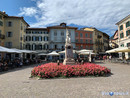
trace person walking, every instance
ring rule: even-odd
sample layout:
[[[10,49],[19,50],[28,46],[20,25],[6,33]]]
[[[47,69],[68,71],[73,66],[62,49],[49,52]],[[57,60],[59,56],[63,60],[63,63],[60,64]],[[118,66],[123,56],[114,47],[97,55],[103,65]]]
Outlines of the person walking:
[[[110,54],[109,58],[109,62],[111,62],[111,58],[112,58]]]

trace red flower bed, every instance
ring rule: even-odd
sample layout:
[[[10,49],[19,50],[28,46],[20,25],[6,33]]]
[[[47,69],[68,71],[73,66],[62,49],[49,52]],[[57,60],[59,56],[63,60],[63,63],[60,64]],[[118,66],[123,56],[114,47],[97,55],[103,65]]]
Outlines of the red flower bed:
[[[62,65],[64,64],[57,65],[57,63],[48,63],[43,65],[35,67],[34,68],[31,72],[31,77],[47,78],[62,77],[67,77],[82,76],[104,76],[110,73],[111,73],[110,69],[106,68],[107,67],[102,67],[102,66],[90,63],[86,63],[82,65]]]

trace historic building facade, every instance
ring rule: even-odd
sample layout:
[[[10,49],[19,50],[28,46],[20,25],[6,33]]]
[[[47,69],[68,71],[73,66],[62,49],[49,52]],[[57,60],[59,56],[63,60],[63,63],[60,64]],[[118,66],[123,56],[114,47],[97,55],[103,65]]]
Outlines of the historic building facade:
[[[0,12],[0,45],[3,46],[10,48],[24,49],[37,51],[40,52],[50,52],[54,50],[59,51],[64,50],[65,48],[66,30],[67,29],[70,33],[71,38],[71,42],[73,46],[74,49],[85,49],[94,50],[95,53],[99,53],[104,52],[108,49],[108,42],[109,36],[106,34],[100,31],[95,28],[83,28],[79,30],[77,30],[77,27],[67,26],[67,24],[66,23],[62,23],[59,25],[52,26],[45,28],[29,28],[29,24],[25,21],[23,17],[9,16],[4,12]]]
[[[25,49],[25,39],[26,29],[29,25],[24,19],[23,17],[9,16],[4,12],[0,12],[1,13],[0,18],[0,26],[1,24],[0,29],[1,39],[5,39],[4,40],[0,40],[1,41],[0,43],[1,45],[6,47],[9,48]]]
[[[75,41],[76,39],[76,50],[86,49],[91,50],[93,50],[93,32],[91,31],[80,30],[76,30]]]
[[[74,50],[75,48],[75,30],[78,28],[74,27],[71,27],[66,25],[66,23],[61,23],[60,25],[47,27],[47,29],[49,33],[49,46],[51,51],[56,50],[56,51],[60,51],[65,49],[65,44],[66,34],[66,30],[67,28],[69,33],[70,32],[71,39],[71,43],[72,43]]]
[[[4,46],[5,36],[4,28],[5,22],[4,21],[4,17],[8,15],[4,12],[1,12],[0,10],[0,46]]]
[[[103,39],[104,51],[110,50],[109,49],[109,35],[108,35],[105,33],[103,33]]]
[[[96,53],[101,54],[105,53],[106,49],[107,51],[109,47],[109,35],[108,35],[105,33],[100,31],[95,28],[89,27],[91,28],[82,28],[82,30],[94,32],[92,33],[93,39],[93,51]],[[104,43],[104,41],[105,41],[105,42]]]
[[[113,36],[110,38],[109,42],[109,46],[112,48],[118,48],[119,47],[118,42],[118,30],[116,30]]]
[[[31,50],[39,52],[47,52],[49,49],[49,31],[48,33],[47,28],[27,28],[26,31],[26,48],[27,50]]]
[[[115,24],[118,26],[118,36],[119,34],[118,38],[119,40],[118,41],[119,47],[130,47],[130,15],[127,16]],[[125,55],[123,57],[127,58],[126,59],[130,58],[130,53],[126,52],[124,52],[126,53],[122,55]],[[121,52],[120,55],[121,57]]]

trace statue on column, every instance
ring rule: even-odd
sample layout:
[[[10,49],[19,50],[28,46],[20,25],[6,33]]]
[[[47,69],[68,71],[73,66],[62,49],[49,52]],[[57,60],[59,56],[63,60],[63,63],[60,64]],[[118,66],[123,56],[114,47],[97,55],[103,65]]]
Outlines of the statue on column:
[[[69,33],[67,28],[66,31],[66,43],[71,44],[70,33],[70,31]]]
[[[72,47],[71,42],[70,31],[69,33],[67,27],[66,30],[66,37],[65,50],[65,58],[63,64],[66,65],[74,65],[75,63],[73,56],[73,45]]]

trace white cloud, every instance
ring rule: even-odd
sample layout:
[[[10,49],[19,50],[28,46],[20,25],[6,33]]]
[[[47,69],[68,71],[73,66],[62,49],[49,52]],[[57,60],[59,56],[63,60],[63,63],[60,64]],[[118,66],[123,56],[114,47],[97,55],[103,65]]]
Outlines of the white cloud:
[[[126,16],[130,13],[130,6],[129,8],[130,3],[129,0],[35,0],[36,4],[36,5],[35,9],[34,7],[22,8],[21,11],[20,15],[30,16],[34,15],[37,20],[37,23],[34,23],[30,25],[33,27],[41,27],[46,26],[52,24],[58,24],[62,22],[66,22],[68,25],[73,23],[74,24],[86,26],[91,26],[95,27],[99,29],[107,29],[105,30],[111,33],[111,32],[117,29],[117,26],[114,24]],[[37,17],[36,15],[37,12]]]
[[[17,14],[20,16],[24,15],[27,16],[32,16],[36,14],[37,13],[37,9],[35,7],[31,7],[27,8],[28,7],[22,7],[24,8],[20,8],[21,13]]]

